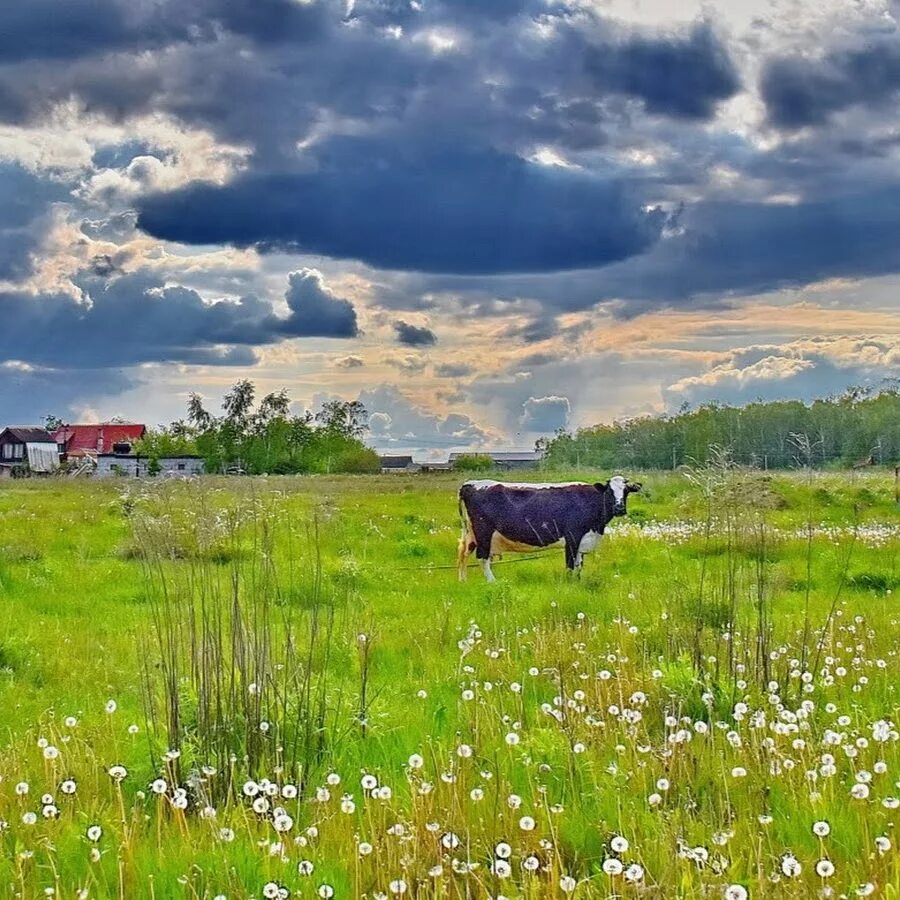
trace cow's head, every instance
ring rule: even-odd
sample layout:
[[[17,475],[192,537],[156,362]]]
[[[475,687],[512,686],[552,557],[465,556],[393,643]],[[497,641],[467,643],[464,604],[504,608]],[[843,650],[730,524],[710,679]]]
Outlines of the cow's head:
[[[603,494],[608,494],[612,507],[612,515],[617,516],[623,516],[627,514],[626,501],[627,497],[630,493],[639,492],[642,486],[637,482],[629,482],[622,476],[613,476],[608,482],[595,483],[595,488]]]

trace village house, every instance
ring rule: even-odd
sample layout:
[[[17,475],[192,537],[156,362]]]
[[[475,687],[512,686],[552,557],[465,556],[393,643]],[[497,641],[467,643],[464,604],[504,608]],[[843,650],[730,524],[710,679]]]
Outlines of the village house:
[[[97,455],[93,475],[98,478],[118,476],[123,477],[186,477],[200,475],[205,472],[203,459],[198,456],[187,455],[154,459],[139,455],[110,453]]]
[[[133,453],[134,444],[146,434],[146,425],[131,423],[101,423],[88,425],[62,425],[55,431],[54,438],[59,448],[59,452],[63,460],[72,460],[87,457],[95,459],[100,455],[109,454],[127,455]]]
[[[11,426],[0,431],[0,478],[31,474],[48,474],[59,468],[59,452],[53,437],[44,428],[28,426]]]

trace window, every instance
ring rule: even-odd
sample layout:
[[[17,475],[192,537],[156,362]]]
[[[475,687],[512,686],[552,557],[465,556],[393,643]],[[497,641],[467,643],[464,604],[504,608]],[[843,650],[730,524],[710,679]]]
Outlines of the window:
[[[177,466],[177,470],[181,471],[185,470],[186,466],[184,463],[178,463]]]
[[[25,454],[25,445],[20,443],[7,443],[2,446],[2,458],[7,460],[22,459]]]

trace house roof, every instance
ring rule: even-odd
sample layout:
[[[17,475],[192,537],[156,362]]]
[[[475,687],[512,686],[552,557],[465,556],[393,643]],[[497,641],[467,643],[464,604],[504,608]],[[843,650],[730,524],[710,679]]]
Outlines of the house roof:
[[[142,424],[101,423],[90,425],[63,425],[54,434],[57,444],[65,444],[65,453],[111,453],[115,444],[122,443],[133,443],[143,437],[147,427]]]
[[[412,456],[380,456],[381,468],[403,468],[413,464],[413,460]]]
[[[0,430],[0,438],[8,434],[21,443],[54,443],[54,438],[46,429],[32,426],[11,426]]]

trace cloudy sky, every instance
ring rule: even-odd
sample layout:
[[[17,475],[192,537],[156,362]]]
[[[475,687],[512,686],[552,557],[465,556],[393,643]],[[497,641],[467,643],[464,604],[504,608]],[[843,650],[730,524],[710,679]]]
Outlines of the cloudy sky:
[[[215,406],[230,383],[248,376],[264,391],[287,388],[299,411],[336,396],[366,403],[376,445],[433,456],[470,446],[526,448],[556,429],[705,402],[824,395],[900,374],[900,4],[880,0],[196,0],[33,0],[0,5],[0,422],[31,422],[51,412],[74,421],[123,416],[154,424],[180,417],[194,389]]]

